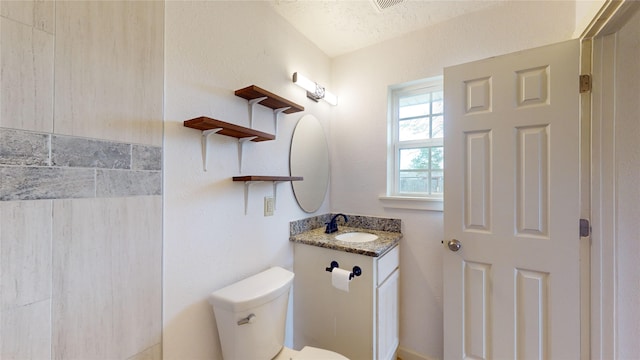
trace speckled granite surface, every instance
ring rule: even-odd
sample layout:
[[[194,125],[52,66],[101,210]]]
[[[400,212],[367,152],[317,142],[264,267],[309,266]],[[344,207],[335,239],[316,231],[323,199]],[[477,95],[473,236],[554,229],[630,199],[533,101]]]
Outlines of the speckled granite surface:
[[[325,227],[325,223],[329,222],[331,218],[332,214],[325,214],[321,215],[290,222],[290,236],[295,235],[321,227]],[[344,223],[338,222],[339,226]]]
[[[348,216],[348,221],[346,224],[342,216],[338,217],[338,227],[347,225],[351,227],[363,229],[393,232],[401,232],[401,219],[384,218],[367,216],[344,214]],[[290,222],[290,235],[295,235],[321,227],[324,228],[331,218],[338,213],[330,213]]]
[[[370,217],[346,214],[349,220],[346,227],[342,217],[339,217],[338,226],[340,231],[330,234],[325,234],[325,223],[329,221],[334,214],[326,214],[296,221],[290,223],[290,241],[300,243],[369,256],[378,257],[384,254],[398,244],[402,237],[401,228],[401,220],[384,218]],[[379,236],[375,241],[363,243],[353,243],[336,240],[334,236],[344,233],[357,231],[371,233]]]

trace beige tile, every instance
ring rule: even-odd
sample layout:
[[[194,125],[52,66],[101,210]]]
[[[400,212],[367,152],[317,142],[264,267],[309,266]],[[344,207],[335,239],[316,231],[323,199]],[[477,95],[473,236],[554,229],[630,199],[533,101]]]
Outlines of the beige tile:
[[[51,211],[52,206],[51,201],[44,201],[14,202],[0,202],[0,309],[10,309],[41,301],[51,299]]]
[[[54,201],[53,254],[52,344],[52,354],[54,358],[116,358],[116,344],[113,332],[113,285],[111,277],[111,249],[109,237],[105,236],[109,231],[98,202],[89,200]]]
[[[152,145],[162,145],[163,59],[163,1],[81,1],[65,1],[56,3],[56,61],[55,66],[56,88],[55,107],[56,133]]]
[[[61,200],[54,202],[53,329],[53,355],[57,358],[127,358],[143,351],[160,342],[161,336],[161,228],[161,196],[108,199]]]
[[[0,311],[0,359],[6,360],[41,359],[49,359],[51,346],[51,301],[49,299],[42,301],[27,305]]]
[[[133,356],[127,359],[128,360],[161,360],[162,358],[162,348],[160,343],[149,348],[144,351]]]
[[[113,253],[118,255],[113,258],[114,298],[117,311],[116,326],[122,329],[126,329],[126,333],[120,335],[118,340],[123,346],[127,356],[135,354],[161,341],[162,283],[162,234],[161,197],[157,196],[127,198],[126,207],[113,209],[113,216],[118,218],[123,230],[122,235],[117,238],[114,244]]]
[[[4,18],[0,18],[0,34],[1,38],[0,47],[0,126],[21,129],[48,132],[53,131],[53,73],[54,39],[52,35],[21,23]]]
[[[2,0],[4,1],[0,1],[0,15],[7,18],[20,22],[26,25],[33,26],[33,17],[34,5],[33,1],[22,1],[18,0],[10,1],[6,1]]]
[[[5,17],[50,33],[54,33],[55,25],[54,21],[55,19],[55,0],[4,0],[0,2],[0,15]]]
[[[51,251],[52,205],[51,201],[7,202],[0,202],[0,359],[49,359],[51,343]]]
[[[55,32],[55,0],[34,0],[34,22],[33,26],[37,29],[45,31],[52,34]]]

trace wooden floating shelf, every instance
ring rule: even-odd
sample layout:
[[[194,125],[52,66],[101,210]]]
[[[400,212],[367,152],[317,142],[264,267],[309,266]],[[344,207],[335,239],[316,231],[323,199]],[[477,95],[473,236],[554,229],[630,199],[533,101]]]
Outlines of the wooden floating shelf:
[[[277,185],[282,182],[301,181],[303,180],[303,177],[284,176],[271,176],[251,175],[246,176],[238,176],[231,178],[235,182],[244,182],[244,209],[245,215],[247,214],[249,194],[249,189],[250,185],[259,182],[273,182],[273,192],[274,204],[276,203],[277,191]]]
[[[184,121],[184,126],[187,127],[203,131],[217,129],[221,129],[216,133],[219,134],[234,137],[239,139],[243,138],[256,137],[250,141],[258,142],[263,141],[275,140],[275,135],[248,128],[203,116],[189,120]]]
[[[291,114],[304,111],[304,107],[254,85],[235,91],[235,95],[248,100],[250,127],[241,126],[204,116],[199,117],[184,121],[183,126],[202,131],[201,138],[201,143],[204,171],[206,171],[208,154],[207,140],[211,135],[218,134],[238,138],[238,149],[239,169],[242,173],[243,146],[247,141],[257,142],[275,140],[275,135],[253,129],[254,107],[258,104],[273,109],[273,114],[275,133],[277,133],[279,113]],[[233,181],[244,182],[244,209],[246,215],[248,206],[249,190],[250,185],[259,182],[273,182],[274,205],[276,197],[277,185],[283,182],[302,181],[303,177],[281,176],[269,176],[252,175],[233,177]]]
[[[275,110],[288,107],[288,109],[283,111],[284,113],[289,114],[304,111],[304,107],[254,85],[252,85],[245,88],[241,89],[235,91],[235,95],[243,98],[249,100],[266,97],[267,98],[257,103]]]
[[[280,176],[261,176],[252,175],[248,176],[240,176],[232,177],[233,181],[245,181],[243,182],[252,181],[272,181],[276,182],[291,181],[302,181],[303,177]]]

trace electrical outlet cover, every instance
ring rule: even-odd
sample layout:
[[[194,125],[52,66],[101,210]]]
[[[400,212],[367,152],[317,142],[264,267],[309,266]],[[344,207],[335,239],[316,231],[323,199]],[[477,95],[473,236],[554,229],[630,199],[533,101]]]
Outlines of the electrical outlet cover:
[[[272,216],[274,213],[274,198],[272,197],[264,197],[264,216]]]

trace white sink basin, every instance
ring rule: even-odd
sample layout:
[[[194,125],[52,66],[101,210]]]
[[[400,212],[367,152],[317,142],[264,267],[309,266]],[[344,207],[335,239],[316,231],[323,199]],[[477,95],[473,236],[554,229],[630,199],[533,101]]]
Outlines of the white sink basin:
[[[374,234],[361,232],[351,232],[347,233],[340,234],[335,236],[335,239],[346,242],[358,243],[369,242],[376,240],[378,236]]]

